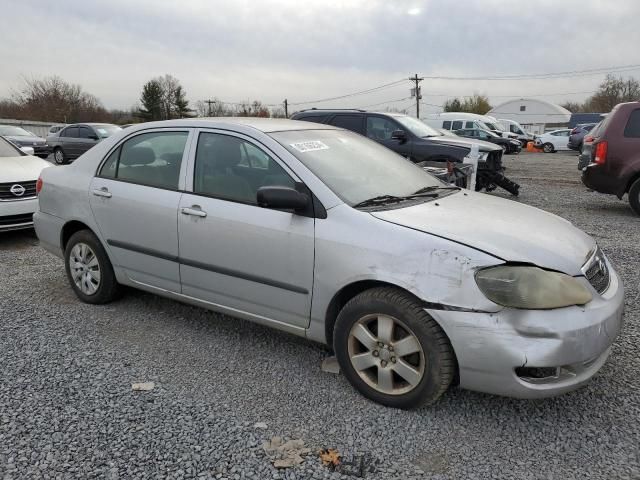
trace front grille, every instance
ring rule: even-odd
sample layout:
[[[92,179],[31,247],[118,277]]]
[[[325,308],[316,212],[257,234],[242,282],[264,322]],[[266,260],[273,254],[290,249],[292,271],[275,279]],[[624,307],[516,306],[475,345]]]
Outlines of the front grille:
[[[583,268],[583,271],[587,279],[596,291],[601,294],[605,292],[609,286],[610,280],[610,273],[604,256],[601,250],[598,248],[596,252]]]
[[[0,227],[19,224],[28,223],[33,223],[33,213],[29,213],[27,214],[14,215],[6,216],[0,216]]]
[[[17,200],[34,197],[36,196],[36,180],[30,181],[13,182],[5,183],[0,183],[0,200]],[[24,193],[21,195],[17,195],[10,190],[13,188],[16,190],[15,186],[20,186],[24,188]]]

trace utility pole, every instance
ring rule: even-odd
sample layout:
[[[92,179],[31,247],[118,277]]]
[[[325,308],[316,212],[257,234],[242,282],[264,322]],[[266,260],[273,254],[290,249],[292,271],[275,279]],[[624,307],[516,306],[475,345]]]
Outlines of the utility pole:
[[[211,111],[211,105],[216,102],[209,99],[204,102],[208,104],[208,117],[211,117],[212,112]]]
[[[288,100],[286,99],[285,98],[283,103],[284,107],[285,117],[288,118]]]
[[[425,78],[419,77],[416,73],[414,77],[410,77],[409,80],[415,82],[415,86],[412,90],[412,96],[415,96],[416,100],[416,116],[418,119],[420,118],[419,113],[419,104],[422,97],[421,92],[421,88],[420,90],[419,83]]]

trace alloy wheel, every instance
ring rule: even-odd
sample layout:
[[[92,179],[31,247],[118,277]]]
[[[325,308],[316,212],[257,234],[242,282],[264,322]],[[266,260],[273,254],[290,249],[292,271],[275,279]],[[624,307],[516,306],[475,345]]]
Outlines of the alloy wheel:
[[[54,159],[57,164],[63,164],[64,162],[64,154],[61,149],[57,149],[54,153]]]
[[[419,340],[407,325],[398,319],[388,315],[378,314],[371,314],[363,317],[353,324],[348,339],[348,353],[351,364],[359,376],[365,383],[379,392],[389,395],[402,395],[414,389],[421,381],[425,373],[425,355]]]
[[[77,243],[72,249],[70,253],[69,262],[71,275],[75,285],[80,291],[86,295],[94,295],[100,286],[101,275],[99,262],[95,253],[90,246],[84,243]]]

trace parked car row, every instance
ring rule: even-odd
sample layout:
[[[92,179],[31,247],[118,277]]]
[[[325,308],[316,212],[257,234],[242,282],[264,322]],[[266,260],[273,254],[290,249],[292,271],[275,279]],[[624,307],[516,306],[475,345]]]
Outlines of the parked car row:
[[[42,158],[46,158],[51,153],[51,149],[44,138],[38,136],[21,127],[10,125],[0,125],[0,137],[3,137],[19,147],[32,147],[35,155]]]

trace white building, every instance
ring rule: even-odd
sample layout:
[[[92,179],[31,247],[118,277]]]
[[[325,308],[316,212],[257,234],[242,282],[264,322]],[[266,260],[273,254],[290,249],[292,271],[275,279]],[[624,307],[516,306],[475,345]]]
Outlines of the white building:
[[[552,125],[557,126],[569,123],[571,112],[562,107],[543,100],[526,98],[515,100],[511,100],[495,107],[486,114],[499,119],[504,119],[516,121],[526,130],[531,133],[538,134],[544,133],[546,125]]]

